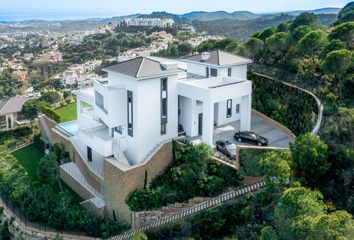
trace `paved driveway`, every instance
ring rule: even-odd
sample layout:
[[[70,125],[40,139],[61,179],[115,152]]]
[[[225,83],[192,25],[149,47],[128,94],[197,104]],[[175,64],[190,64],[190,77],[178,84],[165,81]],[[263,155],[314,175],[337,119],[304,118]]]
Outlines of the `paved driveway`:
[[[268,139],[268,146],[270,147],[289,148],[289,142],[294,142],[285,132],[278,128],[266,122],[257,116],[252,113],[251,122],[251,130],[255,132]],[[220,139],[226,140],[230,140],[237,145],[239,144],[233,137],[234,133],[240,129],[240,121],[236,121],[229,124],[217,127],[214,131],[214,143]],[[241,145],[252,145],[243,142],[242,141]]]

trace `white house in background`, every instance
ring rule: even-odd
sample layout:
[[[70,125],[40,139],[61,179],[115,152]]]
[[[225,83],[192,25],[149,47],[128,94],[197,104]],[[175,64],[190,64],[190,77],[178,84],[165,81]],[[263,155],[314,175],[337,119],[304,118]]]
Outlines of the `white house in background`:
[[[22,108],[23,104],[32,98],[25,96],[17,96],[12,98],[3,100],[0,101],[0,130],[8,130],[24,124],[29,122],[21,113]]]
[[[214,51],[204,53],[186,58],[180,61],[149,57],[140,57],[118,63],[104,69],[108,74],[107,78],[95,80],[92,88],[76,91],[78,103],[78,133],[70,139],[76,149],[89,161],[101,160],[108,158],[128,167],[148,161],[154,149],[163,143],[177,137],[179,130],[183,129],[189,138],[199,138],[206,143],[213,146],[213,135],[214,127],[240,120],[240,130],[250,130],[251,118],[251,102],[252,86],[251,81],[247,80],[247,65],[251,63],[251,60],[220,51]]]

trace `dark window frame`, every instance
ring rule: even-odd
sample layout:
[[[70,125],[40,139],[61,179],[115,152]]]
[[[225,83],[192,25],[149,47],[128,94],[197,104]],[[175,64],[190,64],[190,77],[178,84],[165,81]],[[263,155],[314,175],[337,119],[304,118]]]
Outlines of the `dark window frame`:
[[[92,162],[92,148],[88,146],[87,147],[87,158],[89,162]]]
[[[213,77],[217,77],[218,75],[218,69],[214,68],[210,68],[210,76]]]
[[[236,114],[240,113],[240,104],[236,104]]]
[[[133,104],[133,92],[129,90],[127,92],[127,127],[128,125],[127,131],[129,136],[133,137]]]
[[[226,117],[228,118],[232,117],[232,99],[228,99],[226,103]]]
[[[167,130],[168,114],[168,78],[161,78],[160,85],[160,111],[161,111],[160,115],[161,119],[160,124],[160,134],[162,135],[166,134]]]

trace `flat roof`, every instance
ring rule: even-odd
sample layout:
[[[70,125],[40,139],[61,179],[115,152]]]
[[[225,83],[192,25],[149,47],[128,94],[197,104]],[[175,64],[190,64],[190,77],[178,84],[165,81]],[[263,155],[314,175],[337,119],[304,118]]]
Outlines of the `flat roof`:
[[[200,79],[189,78],[183,81],[180,82],[187,84],[207,89],[214,89],[220,87],[237,84],[243,83],[250,80],[231,77],[214,77],[210,78],[206,78]]]

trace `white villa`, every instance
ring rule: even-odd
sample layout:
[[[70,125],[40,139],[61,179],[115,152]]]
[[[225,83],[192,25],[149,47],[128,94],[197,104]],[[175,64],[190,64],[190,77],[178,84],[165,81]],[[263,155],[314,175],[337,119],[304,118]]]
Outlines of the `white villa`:
[[[109,77],[95,80],[93,87],[76,91],[78,106],[78,117],[77,122],[62,123],[52,129],[52,134],[48,133],[49,128],[45,125],[41,130],[51,142],[64,141],[68,147],[73,162],[61,166],[60,177],[85,200],[83,204],[103,214],[118,214],[118,218],[131,223],[130,210],[125,204],[126,197],[136,188],[143,188],[144,178],[149,181],[165,169],[172,160],[172,147],[171,140],[177,138],[180,132],[184,132],[187,138],[201,141],[213,146],[215,142],[213,135],[215,128],[239,120],[239,130],[251,130],[251,106],[252,82],[247,79],[247,67],[251,60],[221,51],[212,51],[189,57],[179,61],[150,57],[140,57],[120,62],[104,69]]]
[[[78,103],[78,134],[73,140],[81,147],[86,150],[86,155],[90,160],[92,154],[97,154],[103,157],[113,157],[124,164],[131,166],[146,161],[150,157],[149,153],[157,146],[166,141],[174,139],[178,136],[178,131],[183,129],[188,137],[192,138],[200,136],[203,142],[213,146],[213,131],[215,126],[223,125],[240,119],[241,130],[250,130],[251,118],[251,81],[246,80],[247,66],[251,61],[244,58],[220,51],[209,52],[184,59],[186,70],[179,67],[183,64],[171,60],[140,57],[122,62],[103,70],[108,73],[108,78],[94,82],[94,87],[76,92]]]

